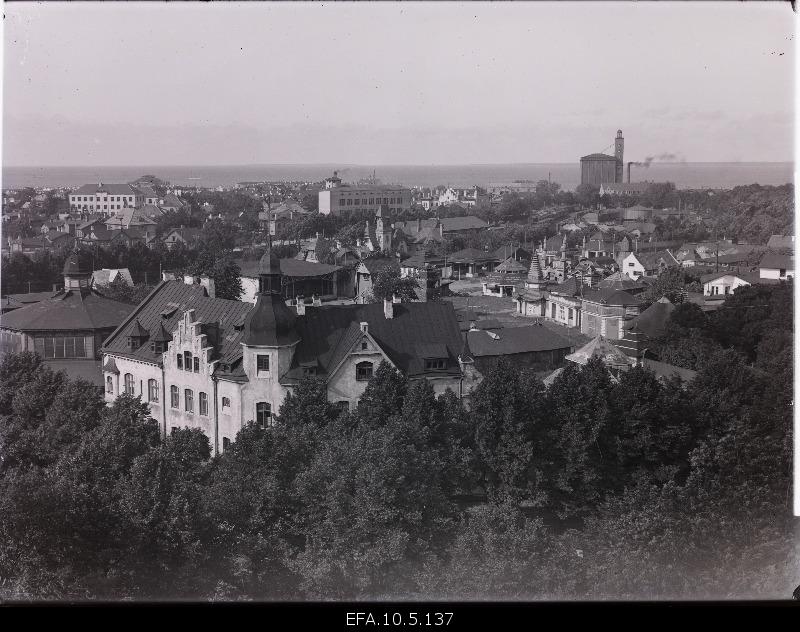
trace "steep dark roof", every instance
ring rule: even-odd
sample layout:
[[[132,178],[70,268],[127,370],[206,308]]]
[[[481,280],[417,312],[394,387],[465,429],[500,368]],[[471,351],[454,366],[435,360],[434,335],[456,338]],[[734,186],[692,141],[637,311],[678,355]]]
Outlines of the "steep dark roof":
[[[379,303],[362,305],[323,306],[306,308],[306,314],[297,318],[297,329],[301,340],[297,347],[292,367],[286,377],[290,379],[300,378],[301,373],[300,364],[318,359],[322,372],[332,372],[361,335],[359,322],[367,322],[369,334],[398,368],[409,376],[418,376],[426,373],[423,359],[419,357],[419,345],[437,344],[443,345],[447,352],[448,363],[446,371],[436,371],[435,374],[460,374],[457,356],[461,352],[463,343],[452,303],[414,303],[394,303],[394,317],[390,319],[385,318],[383,305]]]
[[[675,308],[675,307],[666,297],[662,297],[645,310],[639,315],[624,325],[624,329],[628,330],[635,327],[649,338],[656,338],[660,336],[664,333],[667,322]]]
[[[341,269],[341,266],[318,263],[292,258],[279,259],[280,273],[284,276],[294,278],[303,278],[324,276],[337,271]],[[257,277],[259,274],[259,262],[245,261],[237,261],[240,267],[242,277]]]
[[[605,305],[638,305],[642,301],[623,290],[619,290],[612,288],[587,289],[583,295],[584,300]]]
[[[118,326],[130,313],[135,308],[130,305],[108,299],[93,291],[82,293],[78,291],[67,290],[58,292],[51,298],[19,308],[0,316],[0,326],[18,331],[69,331],[106,329]]]
[[[244,335],[242,342],[247,345],[258,346],[276,346],[289,345],[297,342],[298,336],[295,328],[296,314],[288,307],[280,294],[273,293],[271,294],[259,294],[254,308],[247,315],[244,321]]]
[[[195,309],[195,319],[204,323],[220,323],[220,346],[218,352],[221,363],[233,366],[230,371],[225,371],[218,366],[215,375],[230,376],[236,368],[235,363],[241,360],[242,354],[241,342],[243,331],[240,326],[245,316],[254,306],[249,303],[207,297],[202,285],[187,285],[180,281],[162,281],[121,325],[106,340],[103,348],[105,352],[153,363],[160,363],[162,354],[153,354],[150,345],[145,345],[133,351],[128,349],[126,338],[135,318],[146,330],[156,333],[160,325],[169,333],[176,329],[186,310]]]
[[[449,261],[456,263],[466,263],[479,262],[498,261],[498,259],[493,253],[473,248],[467,248],[451,254],[448,258]]]
[[[132,324],[128,332],[128,336],[139,337],[149,337],[149,331],[142,327],[137,317]]]
[[[86,253],[81,251],[71,253],[67,258],[64,265],[63,272],[66,275],[88,275],[92,273],[92,268],[91,257]]]
[[[794,256],[767,252],[762,258],[759,265],[760,268],[781,269],[794,270]]]
[[[444,233],[464,230],[483,229],[489,227],[488,223],[475,216],[464,216],[458,217],[441,218],[440,221]]]
[[[361,263],[366,267],[370,274],[374,275],[381,270],[390,265],[394,262],[394,260],[386,257],[370,257],[362,259]]]
[[[156,331],[152,334],[151,339],[152,342],[170,342],[173,338],[171,334],[164,327],[163,323],[159,322],[156,327]]]
[[[527,326],[506,328],[499,331],[492,331],[500,338],[494,338],[485,331],[470,331],[465,334],[474,357],[509,355],[541,351],[558,350],[570,350],[572,345],[568,340],[560,336],[544,326],[535,324]]]

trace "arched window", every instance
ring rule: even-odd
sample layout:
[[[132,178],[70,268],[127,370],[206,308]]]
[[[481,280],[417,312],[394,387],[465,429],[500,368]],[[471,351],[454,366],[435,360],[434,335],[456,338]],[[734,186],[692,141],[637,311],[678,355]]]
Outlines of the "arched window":
[[[206,392],[199,392],[199,414],[204,416],[208,416],[208,398]]]
[[[271,404],[264,402],[260,402],[256,404],[256,410],[257,424],[263,429],[273,426],[273,422],[271,414]]]
[[[192,371],[192,356],[191,352],[187,351],[185,352],[184,353],[184,366],[186,371]]]
[[[193,414],[193,391],[190,389],[185,389],[184,393],[185,397],[185,411]]]
[[[106,392],[110,394],[114,394],[113,380],[111,376],[107,376],[106,381]]]
[[[171,403],[171,407],[176,409],[179,408],[179,390],[177,386],[173,385],[170,387]]]
[[[369,362],[361,362],[356,365],[356,377],[357,381],[367,381],[371,379],[373,372],[373,363]]]
[[[132,374],[126,373],[124,376],[124,392],[130,394],[134,394],[134,383]]]
[[[148,379],[148,397],[149,401],[158,403],[159,399],[159,393],[158,384],[155,379]]]

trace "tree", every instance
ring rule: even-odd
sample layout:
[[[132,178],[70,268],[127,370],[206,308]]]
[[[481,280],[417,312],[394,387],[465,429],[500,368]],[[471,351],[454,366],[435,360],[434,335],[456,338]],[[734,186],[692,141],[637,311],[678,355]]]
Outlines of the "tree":
[[[473,403],[471,413],[475,430],[475,448],[484,472],[484,484],[491,499],[511,498],[541,502],[540,475],[536,467],[533,438],[535,430],[543,412],[542,404],[543,386],[531,373],[519,371],[504,359],[500,360],[486,375],[471,396]]]
[[[215,297],[231,300],[239,300],[243,291],[241,281],[241,271],[239,265],[230,253],[226,253],[215,256],[208,251],[203,251],[194,264],[190,266],[191,273],[196,276],[205,275],[214,281]]]
[[[575,196],[575,201],[584,208],[595,208],[599,202],[599,186],[590,184],[581,184],[576,187]]]
[[[401,277],[401,272],[399,264],[395,263],[391,263],[377,272],[374,276],[372,294],[377,301],[390,300],[395,296],[402,301],[413,301],[417,299],[417,291],[420,287],[416,278],[412,277]]]
[[[142,283],[131,286],[118,275],[112,282],[99,288],[99,292],[104,296],[109,299],[135,305],[141,303],[153,289],[153,287]]]

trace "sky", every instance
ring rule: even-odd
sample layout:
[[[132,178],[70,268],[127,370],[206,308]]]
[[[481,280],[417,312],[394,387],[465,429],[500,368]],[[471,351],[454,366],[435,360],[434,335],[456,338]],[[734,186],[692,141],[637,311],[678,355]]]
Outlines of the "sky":
[[[619,128],[626,138],[626,160],[642,160],[651,155],[673,154],[685,161],[791,161],[793,157],[795,19],[788,3],[396,3],[5,3],[3,60],[3,164],[9,166],[217,165],[325,163],[378,164],[460,164],[576,162],[581,155],[607,150]]]

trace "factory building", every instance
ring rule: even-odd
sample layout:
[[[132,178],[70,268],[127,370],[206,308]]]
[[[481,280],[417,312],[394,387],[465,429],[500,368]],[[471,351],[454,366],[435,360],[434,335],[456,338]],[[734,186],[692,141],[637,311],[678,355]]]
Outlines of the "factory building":
[[[605,184],[623,182],[624,139],[621,130],[618,130],[614,145],[615,152],[613,156],[602,153],[596,153],[584,156],[580,159],[581,171],[581,184],[589,184],[597,186]]]

